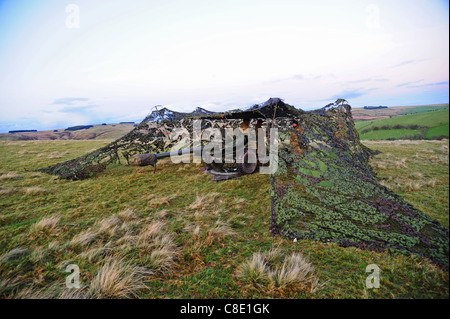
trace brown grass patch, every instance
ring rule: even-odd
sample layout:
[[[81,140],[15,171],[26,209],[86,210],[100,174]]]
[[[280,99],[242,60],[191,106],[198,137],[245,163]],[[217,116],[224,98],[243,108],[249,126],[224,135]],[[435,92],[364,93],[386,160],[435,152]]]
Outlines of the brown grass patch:
[[[237,278],[252,285],[257,288],[268,286],[268,288],[277,290],[294,286],[298,289],[308,289],[312,292],[318,288],[318,281],[314,275],[314,268],[310,262],[299,253],[294,253],[287,255],[282,252],[278,249],[272,249],[265,253],[258,252],[253,254],[251,258],[239,266],[236,272]]]
[[[0,175],[0,180],[12,180],[19,179],[20,177],[18,173],[14,171],[10,171],[12,172],[3,173],[5,174]]]
[[[11,194],[16,192],[17,191],[13,188],[4,187],[0,187],[0,195],[6,195]]]
[[[71,245],[83,247],[88,245],[94,242],[100,237],[98,233],[94,232],[90,229],[83,231],[75,236],[74,236],[70,242]]]
[[[58,228],[61,217],[56,215],[55,216],[45,217],[43,218],[38,222],[34,225],[34,230],[39,232],[54,233]]]
[[[98,272],[92,281],[89,290],[92,297],[104,299],[117,298],[129,298],[136,297],[139,291],[146,288],[143,282],[145,277],[140,270],[122,260],[112,259],[108,259]]]
[[[25,193],[28,195],[37,195],[42,194],[47,192],[47,190],[41,187],[37,186],[32,186],[34,187],[29,187],[25,189]]]

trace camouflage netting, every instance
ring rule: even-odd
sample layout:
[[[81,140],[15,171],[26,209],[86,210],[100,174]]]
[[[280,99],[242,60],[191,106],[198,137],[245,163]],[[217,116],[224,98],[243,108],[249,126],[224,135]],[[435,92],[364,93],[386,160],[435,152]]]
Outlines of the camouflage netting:
[[[352,246],[376,250],[393,250],[415,253],[429,258],[439,264],[448,267],[448,231],[437,222],[416,209],[378,182],[369,164],[373,152],[360,143],[359,136],[355,128],[350,107],[345,100],[339,100],[319,110],[304,112],[284,103],[278,99],[271,99],[262,105],[256,105],[248,110],[223,113],[170,113],[170,117],[160,116],[154,112],[145,119],[130,133],[108,145],[84,156],[45,168],[39,171],[70,179],[83,179],[105,168],[108,163],[120,160],[120,154],[128,161],[134,154],[168,152],[177,141],[170,140],[170,134],[174,128],[185,128],[192,133],[193,119],[202,119],[202,129],[211,128],[239,127],[242,118],[263,118],[279,130],[279,168],[271,177],[271,232],[289,238],[307,239],[337,243],[343,246]],[[291,126],[294,120],[299,124],[295,127]]]
[[[437,263],[448,267],[449,232],[440,224],[416,209],[378,182],[368,162],[372,152],[361,144],[351,116],[351,109],[344,99],[317,111],[303,113],[298,119],[299,126],[295,130],[286,123],[278,123],[280,138],[284,147],[279,149],[279,169],[271,178],[272,219],[271,232],[291,238],[311,239],[326,242],[335,242],[343,246],[352,246],[377,250],[396,250],[415,253],[429,258]]]

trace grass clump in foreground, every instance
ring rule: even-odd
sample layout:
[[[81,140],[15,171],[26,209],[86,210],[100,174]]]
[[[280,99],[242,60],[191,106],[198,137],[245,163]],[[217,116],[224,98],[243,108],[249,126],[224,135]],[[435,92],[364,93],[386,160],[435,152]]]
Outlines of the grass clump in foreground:
[[[237,277],[243,281],[251,284],[256,288],[267,290],[293,288],[301,290],[308,289],[313,293],[318,287],[318,282],[314,275],[314,268],[310,262],[297,252],[290,255],[286,255],[280,250],[275,248],[265,253],[257,252],[253,254],[251,258],[239,266],[237,273]]]
[[[111,165],[103,172],[92,178],[81,181],[60,180],[48,175],[24,171],[43,167],[82,155],[87,151],[104,145],[109,141],[28,141],[15,144],[0,141],[0,173],[7,176],[1,179],[0,206],[0,297],[5,298],[448,298],[448,272],[417,256],[340,247],[335,244],[301,240],[294,242],[270,235],[270,181],[268,176],[257,174],[219,183],[214,182],[200,170],[202,164],[173,164],[168,160],[159,161],[157,173],[153,174],[152,168],[120,165]],[[372,160],[372,165],[383,183],[418,208],[448,227],[448,140],[438,141],[400,141],[366,142],[369,147],[383,151]],[[376,290],[365,289],[366,266],[374,263],[380,267],[380,288]],[[81,289],[66,289],[65,282],[67,276],[66,267],[73,264],[80,268]],[[38,186],[46,191],[30,194],[25,190]],[[57,151],[63,158],[47,158]]]

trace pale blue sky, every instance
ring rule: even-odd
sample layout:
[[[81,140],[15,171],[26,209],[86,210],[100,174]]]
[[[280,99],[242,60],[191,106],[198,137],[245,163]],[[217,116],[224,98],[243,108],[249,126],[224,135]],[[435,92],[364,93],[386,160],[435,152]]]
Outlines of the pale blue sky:
[[[64,128],[71,125],[140,120],[156,105],[163,105],[178,111],[190,111],[199,106],[216,111],[247,106],[265,101],[270,97],[282,97],[288,103],[304,109],[318,108],[340,97],[346,98],[354,108],[369,105],[412,105],[449,102],[449,1],[366,1],[362,0],[272,1],[196,1],[154,1],[122,0],[118,1],[0,0],[0,132],[16,129],[43,129]]]

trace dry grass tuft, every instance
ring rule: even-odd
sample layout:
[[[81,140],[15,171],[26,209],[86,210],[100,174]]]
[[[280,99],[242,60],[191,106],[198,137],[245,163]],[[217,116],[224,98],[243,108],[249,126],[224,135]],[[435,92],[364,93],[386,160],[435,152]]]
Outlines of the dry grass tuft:
[[[48,285],[44,288],[33,285],[19,291],[15,296],[15,298],[22,299],[90,299],[90,294],[86,287],[82,287],[78,289],[71,289],[63,288],[65,284],[55,282]]]
[[[151,247],[156,248],[164,248],[175,251],[176,249],[176,245],[171,235],[167,233],[164,234],[157,237],[155,237],[151,243]],[[174,255],[176,254],[175,252]]]
[[[90,299],[91,297],[90,293],[87,289],[87,287],[83,287],[78,289],[71,288],[73,289],[67,289],[63,290],[57,298],[60,299]]]
[[[43,246],[38,246],[40,247],[35,248],[33,252],[31,254],[30,258],[33,262],[37,263],[41,262],[44,258],[48,256],[48,253]]]
[[[127,209],[118,213],[119,218],[120,218],[124,221],[128,221],[136,219],[137,217],[132,209]]]
[[[34,225],[34,230],[40,232],[52,233],[56,231],[58,227],[61,217],[56,215],[55,216],[47,217],[42,218],[41,220]]]
[[[235,233],[231,227],[226,222],[219,220],[217,220],[214,226],[210,229],[209,234],[212,235],[221,237],[224,236],[231,236],[235,234]]]
[[[0,257],[0,264],[6,262],[8,262],[14,260],[19,259],[30,254],[30,253],[27,248],[17,247],[19,248],[15,248]]]
[[[170,270],[174,262],[177,255],[176,251],[167,247],[158,248],[153,250],[150,255],[148,259],[148,267],[156,271],[162,272],[162,273],[166,272]]]
[[[266,259],[262,254],[258,252],[252,255],[251,259],[240,265],[237,271],[238,278],[242,279],[256,286],[261,286],[266,281],[267,277],[268,267]]]
[[[101,220],[97,223],[99,227],[99,232],[103,234],[107,234],[111,236],[112,236],[116,235],[122,223],[122,221],[116,216],[112,216]]]
[[[413,172],[413,173],[412,175],[416,178],[420,180],[424,178],[424,174],[421,172]]]
[[[378,169],[385,170],[387,169],[387,167],[386,163],[382,162],[379,162],[375,164]]]
[[[161,221],[153,221],[141,230],[141,231],[136,237],[136,247],[148,254],[146,258],[146,266],[155,271],[162,273],[169,271],[172,267],[178,255],[177,247],[173,238],[169,233],[164,230],[165,226],[165,223]]]
[[[47,156],[50,159],[57,159],[61,158],[69,153],[70,152],[66,151],[62,153],[58,152],[59,151],[55,151],[51,153]]]
[[[91,296],[95,298],[107,299],[114,298],[130,298],[137,297],[138,292],[146,287],[143,282],[145,277],[140,270],[126,263],[122,260],[112,259],[108,259],[98,272],[92,281],[89,290]]]
[[[54,286],[49,289],[44,289],[40,290],[37,288],[32,286],[21,290],[15,296],[15,298],[20,299],[51,299],[55,297],[55,295]]]
[[[403,158],[399,160],[395,160],[394,163],[395,167],[398,169],[402,168],[406,168],[407,167],[406,162],[406,158]]]
[[[29,187],[25,189],[25,193],[29,195],[37,195],[42,194],[47,192],[47,190],[41,187],[37,186],[32,186],[34,187]]]
[[[156,208],[163,206],[168,206],[173,200],[173,199],[177,197],[177,195],[176,194],[169,196],[165,196],[153,197],[153,199],[151,199],[149,203],[149,207]]]
[[[88,229],[88,230],[83,231],[78,234],[72,238],[71,242],[70,240],[70,245],[83,247],[88,245],[92,243],[98,239],[99,238],[99,234],[92,231],[93,230]]]
[[[140,234],[138,236],[138,241],[140,244],[147,243],[151,242],[151,241],[159,236],[165,235],[163,229],[165,225],[165,223],[161,221],[154,221],[149,224],[141,230]]]
[[[89,262],[93,262],[101,260],[109,254],[111,250],[111,248],[107,247],[95,247],[81,253],[79,257],[86,258]]]
[[[23,282],[20,278],[14,277],[16,278],[6,278],[0,279],[0,296],[5,295],[15,295]]]
[[[155,216],[158,218],[162,218],[160,219],[166,218],[169,214],[168,210],[164,209],[162,211],[161,209],[158,213],[157,212]]]
[[[271,270],[268,275],[270,281],[275,287],[279,287],[286,286],[294,284],[301,284],[305,282],[310,274],[314,273],[314,269],[312,266],[304,257],[299,254],[294,253],[287,257],[286,257],[281,267]]]
[[[201,231],[201,227],[200,225],[192,224],[188,223],[184,228],[184,230],[193,234],[194,236],[198,236],[199,235]]]
[[[421,189],[423,185],[423,183],[419,181],[410,181],[406,183],[406,186],[409,191],[417,191]]]
[[[39,172],[33,172],[29,174],[28,177],[33,178],[42,178],[46,177],[46,174]]]
[[[289,287],[294,285],[298,288],[303,289],[309,287],[311,291],[315,291],[318,286],[318,282],[314,275],[314,268],[310,262],[298,253],[293,253],[288,256],[284,255],[280,249],[273,249],[266,253],[257,252],[253,254],[251,258],[239,266],[236,274],[238,278],[257,287],[264,285],[268,285],[276,289]]]
[[[23,155],[26,154],[34,154],[38,153],[36,151],[32,151],[22,150],[17,153]]]
[[[1,175],[0,176],[0,180],[12,180],[19,179],[20,177],[17,172],[13,171],[9,171],[11,172],[4,173]]]
[[[431,179],[429,180],[425,183],[426,185],[431,187],[434,188],[438,182],[434,179]]]
[[[202,195],[196,195],[196,199],[188,206],[189,209],[196,210],[203,210],[209,206],[213,204],[214,201],[220,194],[216,192],[206,194]]]
[[[0,195],[6,195],[11,194],[16,192],[17,191],[13,188],[4,187],[0,187]]]

